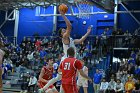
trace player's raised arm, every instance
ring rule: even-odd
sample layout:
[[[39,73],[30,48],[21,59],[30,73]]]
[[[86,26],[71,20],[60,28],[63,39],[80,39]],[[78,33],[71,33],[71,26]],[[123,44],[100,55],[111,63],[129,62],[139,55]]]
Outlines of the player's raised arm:
[[[70,36],[71,28],[72,28],[71,24],[69,20],[65,15],[65,13],[59,10],[59,11],[63,18],[66,24],[67,28],[66,27],[66,32],[64,33],[63,38],[68,37]]]
[[[90,33],[92,29],[92,26],[89,26],[87,30],[87,33],[83,36],[81,36],[83,37],[79,39],[75,39],[74,42],[75,44],[79,44],[85,40]]]

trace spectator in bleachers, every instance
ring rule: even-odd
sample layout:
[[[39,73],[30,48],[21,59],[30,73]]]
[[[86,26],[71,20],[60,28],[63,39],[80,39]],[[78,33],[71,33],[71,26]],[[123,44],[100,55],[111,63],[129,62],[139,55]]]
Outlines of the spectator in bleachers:
[[[25,46],[27,44],[27,40],[26,37],[24,37],[21,43],[22,45],[24,42]]]
[[[6,67],[6,63],[3,63],[2,67],[3,71],[2,77],[3,79],[7,76],[8,68]]]
[[[122,74],[121,81],[124,85],[128,79],[128,75],[127,70],[124,70]]]
[[[127,67],[127,61],[123,60],[122,59],[120,63],[119,70],[122,71],[123,69],[127,69],[126,65]]]
[[[123,82],[122,84],[120,79],[117,79],[116,84],[116,88],[115,86],[116,90],[115,88],[115,93],[123,93],[124,87]]]
[[[104,78],[103,77],[100,88],[99,93],[106,93],[106,92],[108,88],[109,83],[105,81],[107,80]]]
[[[128,77],[128,80],[125,84],[125,89],[126,93],[132,93],[132,92],[135,88],[135,84],[133,80],[132,82],[132,77]]]
[[[136,65],[140,66],[140,54],[137,54],[136,61]]]
[[[30,78],[28,85],[28,92],[29,92],[34,93],[35,93],[35,87],[37,83],[37,79],[34,74],[35,73],[31,73]],[[32,92],[31,91],[31,87],[32,88]]]
[[[128,60],[128,64],[133,63],[131,64],[135,64],[136,63],[134,58],[130,57]]]
[[[5,59],[4,60],[3,64],[4,62],[8,70],[10,70],[12,72],[13,65],[11,59],[9,57]]]
[[[102,75],[99,71],[99,69],[96,69],[96,72],[93,76],[93,82],[94,92],[97,93],[98,93],[99,89],[100,89],[100,85],[102,77]]]
[[[5,37],[3,41],[6,47],[7,46],[11,43],[9,42],[7,37]]]
[[[105,29],[103,33],[101,35],[101,42],[100,42],[102,47],[101,54],[101,58],[106,55],[107,49],[106,51],[107,45],[107,32],[106,34],[107,29]]]
[[[17,59],[18,61],[18,56],[16,52],[14,51],[10,53],[9,56],[11,60],[13,63],[14,64],[16,64]]]
[[[128,45],[130,44],[131,37],[131,33],[128,32],[128,30],[124,33],[125,37],[125,44]]]
[[[27,39],[27,43],[31,44],[29,46],[33,45],[32,44],[31,38],[28,37]]]
[[[120,68],[116,74],[116,79],[121,79],[122,77],[122,73],[124,72],[120,71]]]
[[[131,62],[128,66],[128,74],[134,74],[135,72],[135,65],[132,63]]]
[[[47,56],[47,51],[46,53],[45,48],[42,48],[39,53],[40,54],[40,58],[43,59]]]
[[[138,78],[136,83],[135,84],[135,88],[133,92],[134,93],[140,93],[140,78]]]
[[[42,45],[48,46],[46,45],[48,45],[48,41],[50,41],[46,38],[48,37],[44,37],[44,39],[42,41]]]
[[[61,53],[60,48],[60,46],[58,42],[56,41],[55,40],[54,47],[54,53],[58,53],[57,54]]]
[[[83,50],[80,50],[79,53],[79,58],[80,58],[84,57],[83,52]]]
[[[16,48],[16,53],[19,54],[20,54],[21,49],[19,45],[17,43]]]
[[[135,61],[136,59],[136,53],[133,51],[132,50],[130,55]]]
[[[20,47],[22,48],[23,54],[27,53],[26,52],[26,47],[25,43],[21,43]]]
[[[27,93],[29,80],[30,80],[30,73],[28,72],[26,73],[22,73],[21,75],[22,81],[21,88],[21,92],[19,93]]]
[[[38,40],[35,42],[35,45],[36,49],[40,51],[42,42],[40,39],[36,39]]]
[[[86,45],[86,49],[88,49],[89,51],[93,48],[92,47],[89,41],[88,41]]]
[[[26,51],[32,51],[33,50],[31,46],[31,43],[29,42],[27,42],[26,47]]]
[[[114,77],[111,77],[111,80],[108,85],[108,92],[106,93],[115,93],[116,85],[116,81],[115,83]]]
[[[30,61],[33,61],[34,55],[33,57],[34,53],[35,52],[28,51],[27,59]]]
[[[135,66],[135,76],[136,78],[140,77],[140,66]]]

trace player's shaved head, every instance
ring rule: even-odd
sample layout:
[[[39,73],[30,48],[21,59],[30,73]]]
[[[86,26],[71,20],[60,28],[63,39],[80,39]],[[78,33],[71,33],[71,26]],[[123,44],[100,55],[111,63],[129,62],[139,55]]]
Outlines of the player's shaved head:
[[[75,55],[75,51],[73,47],[70,47],[67,51],[68,56],[70,56],[74,57]]]

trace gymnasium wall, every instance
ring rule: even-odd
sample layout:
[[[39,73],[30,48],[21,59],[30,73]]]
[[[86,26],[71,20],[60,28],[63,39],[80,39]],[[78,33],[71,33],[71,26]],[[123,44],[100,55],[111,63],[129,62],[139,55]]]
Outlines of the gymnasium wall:
[[[131,33],[133,33],[139,26],[139,25],[132,17],[129,13],[121,13],[123,14],[118,14],[118,20],[119,18],[118,23],[118,28],[123,28],[121,29],[125,32],[127,30]],[[139,8],[140,2],[129,2],[124,4],[128,9],[129,10],[140,10],[140,6]],[[140,13],[132,13],[138,20],[139,22],[140,20]],[[122,5],[119,5],[119,6],[118,10],[121,11],[126,11]]]
[[[18,37],[18,42],[21,41],[24,36],[31,36],[35,34],[35,33],[39,33],[37,34],[45,36],[50,36],[52,32],[53,28],[53,16],[44,17],[36,16],[36,8],[32,9],[22,8],[24,9],[20,9],[19,14],[19,22]],[[53,14],[53,8],[52,6],[47,8],[46,8],[48,12],[46,13],[50,14]],[[41,10],[43,11],[43,7]]]
[[[5,36],[14,36],[14,26],[15,22],[13,21],[6,21],[6,23],[4,25],[0,30],[4,35]],[[5,20],[5,11],[0,11],[0,25],[2,25],[2,24]],[[10,10],[9,13],[11,12]]]

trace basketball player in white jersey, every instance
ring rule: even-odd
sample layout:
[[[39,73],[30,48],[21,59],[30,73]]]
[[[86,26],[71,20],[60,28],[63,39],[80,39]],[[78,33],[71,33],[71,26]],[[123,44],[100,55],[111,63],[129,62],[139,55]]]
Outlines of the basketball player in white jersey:
[[[84,78],[79,74],[81,73],[78,73],[78,77],[77,84],[78,90],[81,88],[79,87],[83,87],[84,93],[89,93],[87,92],[88,84],[88,80]],[[88,76],[88,69],[85,65],[85,60],[84,57],[81,61],[81,62],[83,66],[83,68],[82,69],[84,73]],[[79,92],[79,93],[80,93],[81,92]]]
[[[73,47],[75,50],[76,52],[76,49],[75,44],[79,44],[85,40],[90,33],[92,28],[92,26],[88,27],[87,32],[84,36],[83,35],[81,39],[77,39],[73,40],[70,36],[70,34],[72,27],[70,22],[63,12],[59,10],[59,11],[65,22],[67,27],[66,29],[62,28],[59,29],[59,35],[62,39],[64,54],[64,55],[61,59],[61,63],[67,56],[67,50],[69,47]],[[41,89],[39,89],[39,93],[44,93],[44,89],[45,90],[51,85],[60,80],[61,80],[61,73],[60,73],[56,75],[58,76],[52,79]],[[64,93],[62,89],[62,86],[60,89],[60,93]]]

